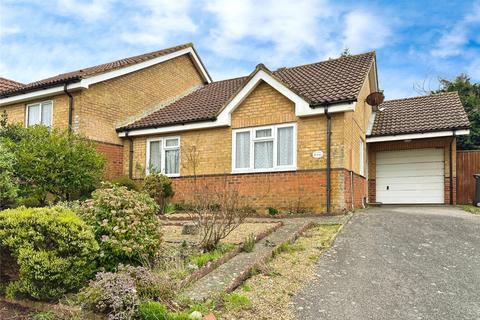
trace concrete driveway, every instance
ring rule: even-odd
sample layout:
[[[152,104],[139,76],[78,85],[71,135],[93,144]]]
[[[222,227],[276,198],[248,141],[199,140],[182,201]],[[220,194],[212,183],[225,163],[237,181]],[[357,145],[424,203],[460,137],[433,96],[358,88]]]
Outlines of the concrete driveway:
[[[411,207],[405,206],[373,208],[355,215],[338,236],[333,247],[320,259],[316,268],[316,278],[294,298],[298,319],[480,319],[480,216],[469,214],[453,207]]]

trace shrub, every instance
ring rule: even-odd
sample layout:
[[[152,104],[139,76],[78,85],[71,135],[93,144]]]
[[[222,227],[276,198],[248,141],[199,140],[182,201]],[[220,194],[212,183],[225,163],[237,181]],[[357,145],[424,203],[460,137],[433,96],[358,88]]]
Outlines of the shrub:
[[[245,252],[252,252],[255,246],[256,242],[256,237],[254,234],[250,234],[245,240],[242,245],[242,251]]]
[[[279,213],[278,209],[276,209],[272,207],[268,207],[268,214],[272,216],[274,216],[278,214],[279,214]]]
[[[9,204],[13,203],[16,196],[18,192],[18,187],[16,181],[14,177],[14,169],[15,159],[14,155],[4,144],[0,139],[0,210],[6,208]]]
[[[158,206],[147,194],[129,190],[125,187],[106,184],[105,188],[97,189],[92,195],[92,199],[85,201],[80,211],[82,217],[93,229],[100,246],[100,264],[108,270],[113,270],[120,263],[138,264],[149,261],[153,258],[159,248],[161,241],[160,222],[156,214]]]
[[[29,208],[22,207],[15,209],[11,209],[0,212],[0,247],[1,251],[8,250],[16,260],[19,267],[18,280],[9,283],[7,290],[8,296],[22,296],[44,300],[54,300],[69,292],[74,291],[81,287],[87,279],[91,277],[96,269],[95,260],[99,247],[89,227],[78,217],[72,211],[60,208]]]
[[[159,206],[159,213],[164,215],[166,206],[169,200],[174,194],[171,181],[168,177],[162,174],[158,173],[153,173],[145,177],[143,190],[152,197]]]
[[[26,198],[37,198],[40,205],[45,205],[49,194],[53,195],[54,201],[63,200],[70,200],[84,192],[93,190],[102,176],[105,160],[96,150],[94,143],[76,134],[65,131],[50,129],[44,126],[36,126],[24,128],[13,125],[5,125],[0,130],[0,136],[10,141],[9,145],[16,159],[14,169],[15,174],[18,179],[22,196]]]
[[[109,319],[114,320],[123,320],[132,319],[136,313],[140,301],[135,286],[135,280],[125,273],[98,272],[95,280],[90,282],[89,285],[80,292],[79,297],[82,308],[96,312],[107,314]]]
[[[127,188],[129,190],[139,191],[141,189],[139,183],[138,183],[132,179],[131,179],[127,176],[122,176],[112,180],[112,183],[119,186],[123,186]]]

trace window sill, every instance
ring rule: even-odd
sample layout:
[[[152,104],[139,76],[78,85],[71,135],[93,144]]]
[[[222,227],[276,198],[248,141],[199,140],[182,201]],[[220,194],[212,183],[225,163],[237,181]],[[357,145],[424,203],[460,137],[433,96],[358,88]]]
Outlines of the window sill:
[[[271,173],[280,172],[295,171],[298,169],[295,167],[286,167],[282,168],[276,168],[256,169],[242,169],[234,170],[230,173],[233,174],[242,174],[261,173]]]

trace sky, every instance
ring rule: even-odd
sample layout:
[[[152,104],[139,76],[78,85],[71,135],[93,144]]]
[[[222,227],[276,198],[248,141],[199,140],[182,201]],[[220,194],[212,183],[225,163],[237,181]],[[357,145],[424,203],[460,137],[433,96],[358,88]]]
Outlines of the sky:
[[[346,47],[353,54],[376,50],[380,88],[384,90],[387,99],[415,96],[439,88],[438,78],[451,79],[464,72],[474,81],[480,82],[480,0],[468,1],[387,1],[269,0],[84,0],[0,0],[0,76],[26,83],[58,74],[188,42],[192,42],[214,80],[249,75],[258,63],[262,63],[272,70],[281,67],[299,65],[337,57]]]

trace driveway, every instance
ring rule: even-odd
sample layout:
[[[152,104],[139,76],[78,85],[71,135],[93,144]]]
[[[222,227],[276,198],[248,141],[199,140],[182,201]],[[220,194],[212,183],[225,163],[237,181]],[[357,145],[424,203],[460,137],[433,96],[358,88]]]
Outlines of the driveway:
[[[316,267],[316,278],[294,298],[298,319],[476,319],[480,319],[480,216],[469,214],[452,207],[405,207],[373,208],[355,215],[338,236],[333,247],[319,261]]]

